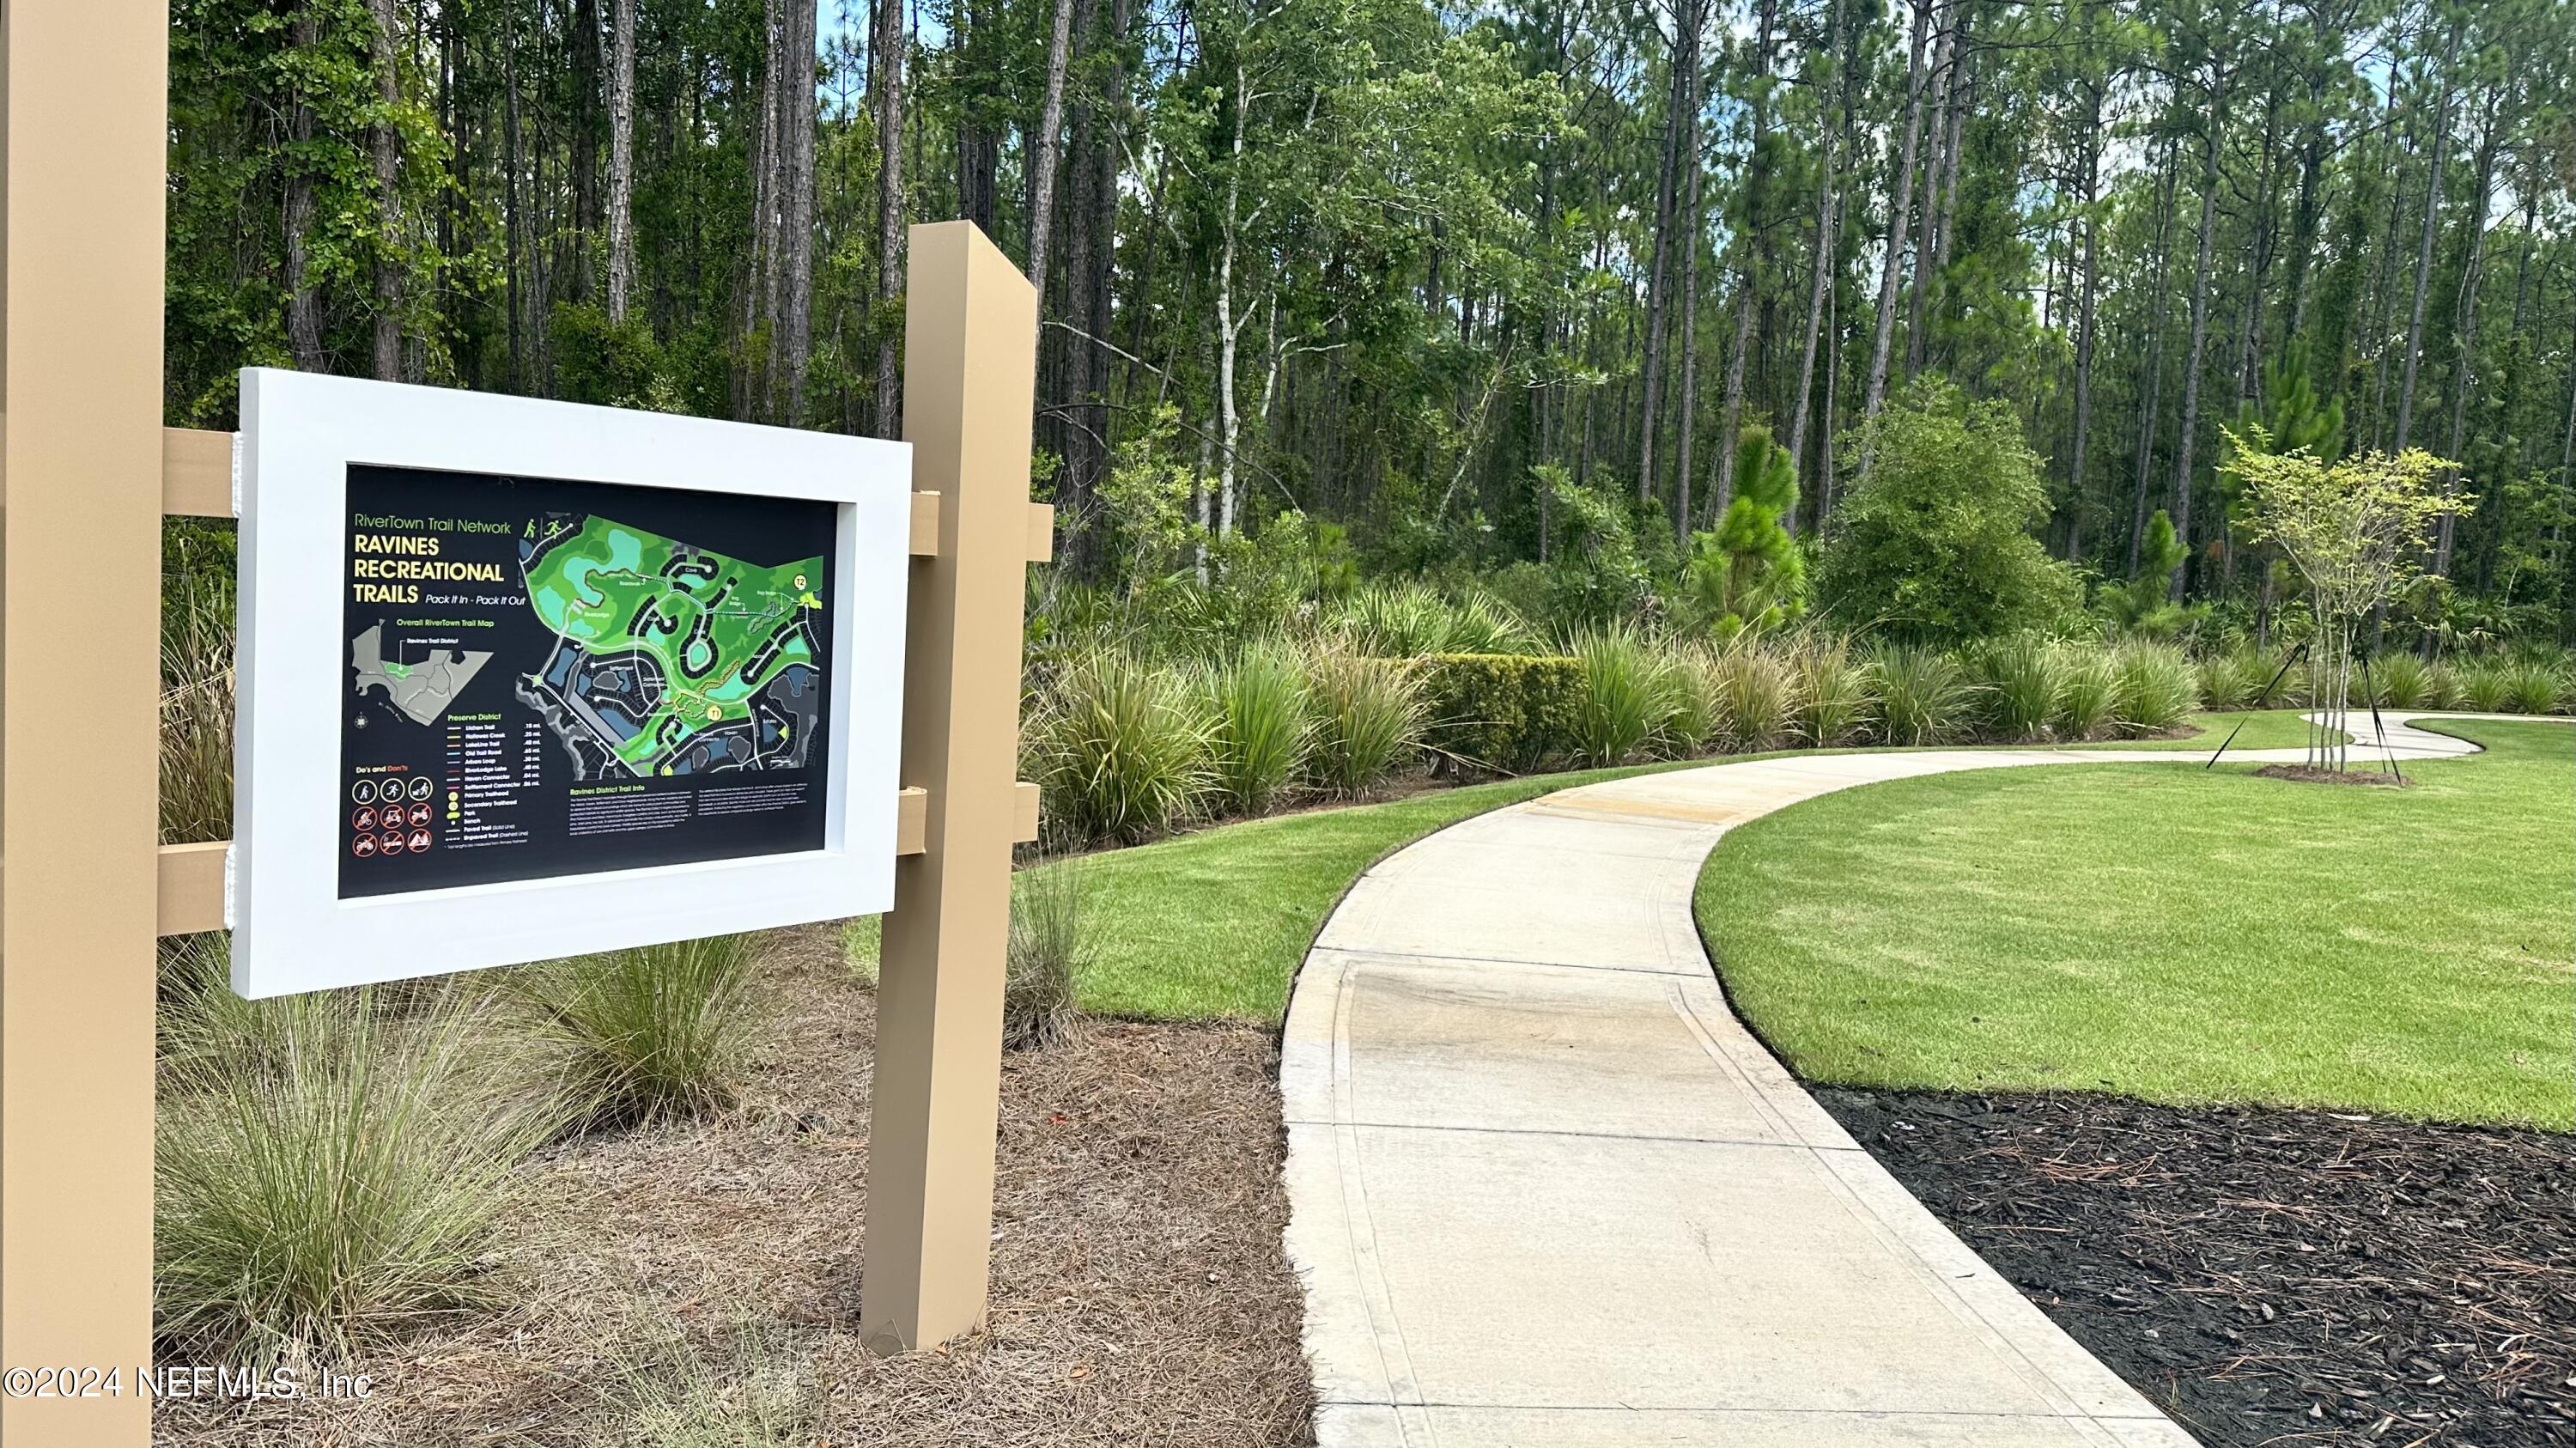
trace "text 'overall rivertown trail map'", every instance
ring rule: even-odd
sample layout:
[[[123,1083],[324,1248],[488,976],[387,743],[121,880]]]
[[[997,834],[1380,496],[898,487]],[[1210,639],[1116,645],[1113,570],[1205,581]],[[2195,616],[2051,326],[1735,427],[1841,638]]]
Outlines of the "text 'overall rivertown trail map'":
[[[822,568],[819,557],[765,569],[596,515],[550,514],[530,521],[518,547],[530,605],[557,640],[550,659],[518,680],[518,699],[539,712],[570,756],[576,780],[687,775],[732,769],[803,768],[819,715],[821,668],[810,619],[823,605],[812,587]]]

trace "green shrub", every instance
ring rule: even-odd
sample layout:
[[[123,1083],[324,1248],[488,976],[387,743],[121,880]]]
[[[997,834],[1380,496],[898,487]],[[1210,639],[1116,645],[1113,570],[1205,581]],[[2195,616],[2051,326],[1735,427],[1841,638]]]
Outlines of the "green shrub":
[[[535,1015],[537,1036],[560,1053],[577,1099],[600,1121],[625,1122],[690,1113],[728,1103],[755,1023],[749,985],[770,936],[738,933],[613,951],[532,965],[510,976],[510,985]]]
[[[1670,725],[1683,708],[1683,684],[1672,660],[1632,626],[1613,624],[1585,630],[1574,638],[1571,649],[1581,666],[1584,690],[1574,732],[1579,756],[1596,764],[1614,765],[1641,756],[1665,740]]]
[[[2069,642],[2056,646],[2059,687],[2050,727],[2058,738],[2070,741],[2092,740],[2108,735],[2115,720],[2114,697],[2116,677],[2109,651],[2095,644]]]
[[[1790,725],[1794,734],[1816,748],[1849,744],[1865,736],[1875,717],[1875,698],[1867,664],[1854,656],[1847,641],[1839,636],[1813,635],[1796,643],[1785,655],[1789,671],[1788,689],[1793,703]]]
[[[1282,789],[1297,777],[1314,730],[1305,675],[1298,659],[1281,644],[1266,641],[1247,646],[1228,662],[1208,668],[1202,676],[1210,733],[1211,792],[1228,810],[1255,815],[1269,810]]]
[[[2059,654],[2042,638],[2026,633],[1982,642],[1968,651],[1965,661],[1986,736],[2014,743],[2046,740],[2058,712],[2064,682]]]
[[[1368,656],[1341,645],[1323,643],[1308,652],[1305,662],[1307,681],[1316,716],[1316,729],[1307,764],[1308,778],[1318,786],[1348,795],[1364,791],[1402,766],[1422,740],[1425,719],[1420,683],[1413,670],[1401,661]]]
[[[1093,943],[1085,916],[1082,867],[1078,861],[1061,861],[1015,874],[1007,953],[1003,1016],[1005,1045],[1014,1049],[1045,1049],[1061,1041],[1074,1019],[1076,983],[1091,959]]]
[[[1935,648],[1882,644],[1871,650],[1871,669],[1880,703],[1880,734],[1888,744],[1917,746],[1949,742],[1965,736],[1973,722],[1973,690],[1967,676],[1955,658]]]
[[[2507,667],[2501,660],[2480,658],[2467,661],[2456,669],[2461,705],[2470,712],[2489,713],[2504,712],[2512,692],[2512,677]]]
[[[2544,656],[2527,654],[2510,659],[2505,666],[2505,705],[2512,712],[2531,714],[2554,714],[2560,712],[2568,693],[2567,679],[2555,661]]]
[[[1784,657],[1750,642],[1740,642],[1714,655],[1707,665],[1715,711],[1713,736],[1728,752],[1757,752],[1777,748],[1789,741],[1798,722],[1800,698],[1796,673]]]
[[[1212,724],[1199,694],[1179,672],[1150,664],[1121,649],[1103,649],[1071,660],[1037,701],[1030,729],[1034,770],[1048,802],[1049,817],[1059,831],[1078,840],[1108,839],[1137,840],[1165,829],[1198,807],[1212,786],[1209,746]]]
[[[1576,753],[1576,732],[1585,691],[1582,662],[1570,656],[1437,654],[1425,657],[1417,664],[1428,720],[1427,745],[1443,757],[1494,770],[1531,771]]]
[[[163,1005],[165,1016],[195,1016],[169,1030],[195,1047],[163,1058],[157,1115],[154,1271],[156,1333],[193,1351],[263,1366],[318,1351],[337,1355],[438,1313],[499,1305],[510,1295],[488,1267],[501,1228],[517,1208],[513,1168],[562,1122],[562,1102],[494,1052],[491,1013],[460,990],[399,1021],[383,1016],[368,989],[313,993],[253,1003],[225,1002],[221,950],[194,956],[192,973]],[[239,1054],[216,1043],[259,1043]]]
[[[2079,613],[2082,589],[2070,568],[2049,556],[2032,533],[2051,512],[2041,459],[2027,445],[2020,415],[2005,401],[1970,402],[1956,387],[1925,377],[1889,399],[1883,411],[1866,423],[1857,445],[1873,459],[1838,507],[1818,558],[1817,598],[1825,613],[1850,627],[1882,629],[1903,642],[1953,646],[2022,629],[2051,629]]]
[[[2193,672],[2180,650],[2170,645],[2131,640],[2115,649],[2112,658],[2113,671],[2112,712],[2121,732],[2142,736],[2166,733],[2178,727],[2198,703]]]

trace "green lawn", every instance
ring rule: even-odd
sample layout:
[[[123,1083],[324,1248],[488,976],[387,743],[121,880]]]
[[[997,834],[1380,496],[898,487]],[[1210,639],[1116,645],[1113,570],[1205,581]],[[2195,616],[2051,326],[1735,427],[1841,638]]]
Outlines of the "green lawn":
[[[1127,1017],[1281,1019],[1296,969],[1325,917],[1361,872],[1393,850],[1463,818],[1563,788],[1702,761],[1531,776],[1430,792],[1395,801],[1259,819],[1038,868],[1074,868],[1085,872],[1084,911],[1097,948],[1096,963],[1080,982],[1080,1006],[1087,1012]]]
[[[2490,748],[2484,756],[2410,764],[2411,790],[2325,786],[2259,778],[2249,768],[2110,765],[1950,774],[1869,786],[1813,800],[1733,831],[1712,855],[1697,892],[1699,919],[1735,1005],[1806,1078],[1893,1087],[2104,1089],[2166,1102],[2247,1101],[2366,1110],[2427,1118],[2576,1125],[2576,738],[2564,724],[2481,723],[2448,726]]]
[[[2229,749],[2231,754],[2236,750],[2305,747],[2310,727],[2305,723],[2302,710],[2288,709],[2205,713],[2197,712],[2186,717],[2185,728],[2197,731],[2184,737],[2069,746],[2084,748],[2116,747],[2121,749],[2211,751],[2241,727]]]

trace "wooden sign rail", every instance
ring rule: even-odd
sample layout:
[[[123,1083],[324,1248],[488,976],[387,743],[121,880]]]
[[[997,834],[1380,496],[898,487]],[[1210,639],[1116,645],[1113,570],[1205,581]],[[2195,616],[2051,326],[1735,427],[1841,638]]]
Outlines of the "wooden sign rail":
[[[163,515],[231,513],[230,435],[162,428],[167,3],[10,0],[0,6],[0,862],[0,1369],[144,1369],[151,1363],[156,936],[221,924],[223,843],[162,848],[157,841],[159,577]],[[1012,845],[1035,834],[1035,790],[1015,781],[1026,562],[1046,556],[1051,517],[1028,501],[1037,306],[1027,279],[971,225],[949,222],[912,231],[906,317],[905,437],[913,446],[915,487],[901,729],[901,840],[880,976],[859,1331],[877,1352],[935,1345],[977,1326],[985,1306]],[[0,1395],[0,1441],[63,1448],[142,1448],[151,1438],[147,1397]]]

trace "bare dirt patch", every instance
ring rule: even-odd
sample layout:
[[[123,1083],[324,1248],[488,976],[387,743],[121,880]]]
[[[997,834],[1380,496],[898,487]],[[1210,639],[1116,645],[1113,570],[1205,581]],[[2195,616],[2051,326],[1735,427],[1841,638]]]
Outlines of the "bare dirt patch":
[[[2576,1445],[2576,1138],[2538,1131],[2453,1127],[2305,1112],[2232,1108],[2178,1109],[2107,1097],[1887,1093],[1818,1086],[1813,1094],[1926,1205],[2060,1325],[2212,1448],[2264,1445]]]
[[[780,1424],[781,1445],[1190,1445],[1276,1445],[1309,1442],[1310,1382],[1299,1348],[1301,1296],[1280,1249],[1285,1216],[1273,1033],[1246,1025],[1083,1022],[1063,1048],[1005,1061],[989,1328],[946,1351],[873,1359],[857,1338],[875,999],[841,967],[837,925],[794,932],[764,985],[774,1010],[762,1059],[737,1107],[709,1120],[568,1141],[529,1166],[531,1214],[495,1266],[524,1296],[502,1316],[440,1324],[335,1369],[373,1374],[378,1387],[367,1402],[162,1403],[154,1440],[192,1448],[557,1445],[666,1442],[673,1430],[640,1424],[636,1400],[666,1394],[710,1400],[690,1408]],[[766,1397],[787,1405],[754,1413],[745,1403]]]

